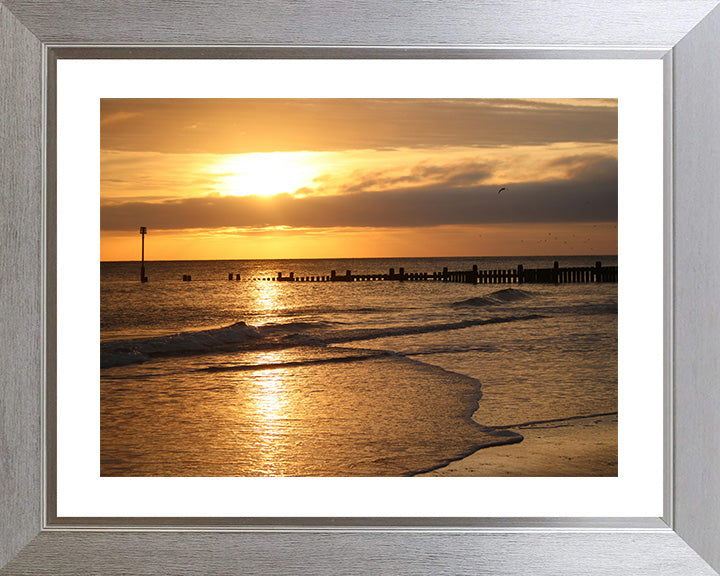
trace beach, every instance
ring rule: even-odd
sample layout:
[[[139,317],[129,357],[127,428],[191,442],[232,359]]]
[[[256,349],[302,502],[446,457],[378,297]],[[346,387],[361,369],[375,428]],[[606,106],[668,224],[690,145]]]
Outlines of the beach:
[[[460,477],[475,476],[491,477],[512,476],[547,477],[618,476],[618,464],[617,415],[587,418],[542,424],[536,424],[510,428],[523,436],[523,441],[512,445],[483,448],[467,457],[426,473],[421,476]]]

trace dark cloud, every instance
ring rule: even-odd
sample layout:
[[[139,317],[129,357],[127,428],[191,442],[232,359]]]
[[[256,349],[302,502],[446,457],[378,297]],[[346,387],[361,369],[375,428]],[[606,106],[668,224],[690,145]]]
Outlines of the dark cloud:
[[[413,187],[398,187],[378,192],[359,191],[355,193],[300,198],[285,194],[266,198],[258,197],[208,196],[160,202],[131,202],[102,206],[101,211],[101,226],[103,230],[135,230],[139,225],[168,230],[210,228],[284,226],[310,228],[333,227],[405,227],[462,224],[568,222],[605,222],[617,220],[617,161],[607,158],[597,158],[586,164],[574,179],[544,182],[505,184],[506,190],[499,195],[497,186],[472,185],[468,186],[447,184],[462,182],[462,170],[448,171],[446,180]]]
[[[538,145],[561,142],[617,142],[617,101],[611,99],[603,105],[583,105],[581,99],[564,103],[497,99],[171,99],[101,99],[101,149],[142,152],[236,154],[254,152],[290,151],[337,151],[351,149],[389,150],[398,148],[479,147]]]

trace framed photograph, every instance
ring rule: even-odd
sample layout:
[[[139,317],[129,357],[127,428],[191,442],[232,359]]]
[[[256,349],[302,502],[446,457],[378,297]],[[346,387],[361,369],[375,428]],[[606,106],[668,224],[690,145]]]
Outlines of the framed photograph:
[[[7,0],[1,4],[3,103],[3,271],[3,412],[0,565],[3,573],[523,573],[530,561],[539,573],[717,574],[720,517],[717,401],[713,247],[718,237],[713,218],[720,77],[715,60],[720,15],[715,2],[626,3],[604,7],[496,2],[445,7],[407,2],[393,7],[311,3],[302,14],[285,4],[170,6],[160,3],[44,5]],[[536,27],[539,16],[551,22],[582,14],[573,26]]]
[[[58,60],[57,139],[59,153],[57,189],[57,367],[56,371],[57,443],[47,447],[57,464],[56,518],[131,517],[341,517],[659,516],[662,512],[662,65],[660,61],[307,60]],[[619,344],[644,338],[644,347],[618,365],[618,320],[624,327]],[[68,363],[75,350],[99,350],[101,367]],[[618,258],[618,230],[644,220],[641,238],[622,236]],[[656,278],[639,299],[627,288],[648,282],[647,265]],[[100,252],[100,281],[76,282],[89,269],[96,269]],[[652,445],[629,431],[630,421],[656,440]],[[191,487],[214,498],[177,498]],[[637,371],[650,375],[641,386],[626,386]],[[91,241],[77,220],[101,231]],[[250,490],[259,497],[250,502],[231,496]],[[443,484],[453,484],[452,496],[437,497]],[[494,493],[492,501],[472,499],[477,492]],[[618,260],[629,272],[618,285]],[[401,476],[424,476],[412,486]],[[618,162],[618,138],[625,152]]]

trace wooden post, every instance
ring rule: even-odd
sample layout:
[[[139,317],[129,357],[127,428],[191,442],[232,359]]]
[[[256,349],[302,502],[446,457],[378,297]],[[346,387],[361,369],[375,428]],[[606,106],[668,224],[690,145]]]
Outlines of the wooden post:
[[[559,262],[555,260],[553,270],[553,280],[555,284],[559,284]]]
[[[233,280],[233,273],[229,273],[228,277],[228,281],[229,279],[230,281]]]
[[[289,277],[289,281],[293,282],[294,280],[294,272],[290,272]]]
[[[336,281],[336,272],[335,270],[331,270],[330,282],[331,281]]]
[[[141,242],[141,261],[140,280],[142,284],[148,281],[146,274],[145,276],[144,255],[144,237],[147,232],[147,228],[144,226],[140,226]]]
[[[602,276],[601,278],[602,269],[602,265],[600,261],[596,261],[595,270],[596,282],[602,282]]]
[[[405,279],[405,275],[404,268],[400,266],[399,271],[400,281],[404,281]]]
[[[524,283],[524,268],[522,264],[521,264],[517,266],[517,280],[518,284],[520,284]]]
[[[443,279],[443,281],[447,281],[448,279],[448,269],[447,267],[443,267],[442,275]]]

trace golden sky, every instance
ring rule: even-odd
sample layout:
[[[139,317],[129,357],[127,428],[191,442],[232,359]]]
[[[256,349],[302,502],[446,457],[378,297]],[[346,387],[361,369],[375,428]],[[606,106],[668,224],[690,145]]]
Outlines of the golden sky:
[[[101,260],[139,260],[139,226],[147,226],[146,260],[358,257],[617,254],[617,100],[376,99],[102,99],[101,104]]]

